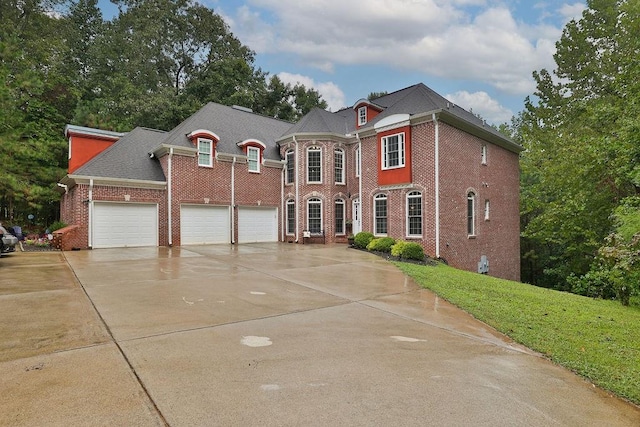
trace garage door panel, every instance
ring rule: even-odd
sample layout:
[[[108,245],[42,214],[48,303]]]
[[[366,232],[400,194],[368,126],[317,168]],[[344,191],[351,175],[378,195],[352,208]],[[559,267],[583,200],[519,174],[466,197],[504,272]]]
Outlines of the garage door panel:
[[[278,219],[277,208],[264,208],[240,207],[238,210],[238,239],[239,243],[270,242],[278,242]]]
[[[230,243],[230,211],[229,207],[225,206],[182,205],[180,225],[181,229],[181,245],[203,244]]]
[[[158,204],[132,204],[100,202],[95,202],[93,208],[92,222],[93,248],[152,246],[158,246]]]

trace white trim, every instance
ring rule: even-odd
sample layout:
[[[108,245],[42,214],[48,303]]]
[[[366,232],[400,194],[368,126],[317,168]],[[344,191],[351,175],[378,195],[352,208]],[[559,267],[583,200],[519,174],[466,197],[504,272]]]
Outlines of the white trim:
[[[335,205],[341,204],[342,206],[342,230],[343,231],[339,232],[335,229],[335,235],[338,236],[342,236],[346,235],[346,204],[344,199],[342,198],[338,198],[334,200],[334,221],[335,223],[336,215],[337,211],[335,207],[337,206]]]
[[[251,173],[260,173],[260,161],[261,151],[259,148],[251,146],[247,146],[247,157],[248,171]],[[252,152],[257,153],[257,158],[255,159],[251,159],[250,154],[248,153]],[[255,164],[257,168],[257,170],[252,170],[252,163],[250,162],[255,161]]]
[[[240,147],[243,147],[252,144],[256,144],[261,146],[263,148],[261,149],[266,149],[266,145],[260,141],[256,139],[246,139],[243,141],[236,144]]]
[[[345,150],[341,148],[334,148],[334,184],[341,185],[346,185],[346,174],[345,161],[346,159]],[[336,180],[336,168],[337,170],[336,161],[336,155],[339,153],[341,157],[341,180],[339,181]]]
[[[389,218],[389,212],[388,195],[384,193],[379,193],[374,196],[373,201],[373,226],[374,232],[372,233],[376,236],[388,236]],[[376,209],[378,200],[385,200],[386,204],[386,210],[385,214],[386,222],[386,233],[380,233],[377,228],[377,214]]]
[[[307,211],[306,220],[306,230],[313,234],[317,234],[322,232],[323,228],[323,200],[319,197],[310,197],[306,202]],[[313,204],[319,204],[320,208],[319,213],[320,211],[320,232],[311,232],[311,228],[309,224],[310,215],[309,214],[309,208],[313,200]]]
[[[311,146],[306,149],[306,168],[305,172],[307,184],[322,184],[323,180],[322,181],[323,172],[322,168],[323,158],[323,152],[322,147],[315,146]],[[309,181],[309,173],[310,169],[309,162],[309,154],[311,151],[318,152],[320,156],[319,161],[319,181]]]
[[[214,158],[213,148],[214,144],[212,139],[203,138],[197,137],[197,149],[198,167],[213,167],[213,156]],[[201,163],[201,154],[206,154],[201,151],[201,143],[209,143],[209,160],[208,164]]]
[[[405,132],[399,132],[399,133],[388,135],[381,137],[380,141],[381,147],[381,170],[387,170],[396,169],[405,167],[406,161],[406,157]],[[389,159],[388,140],[394,137],[397,137],[398,142],[398,164],[393,166],[389,166]]]
[[[217,141],[220,141],[220,137],[215,133],[209,130],[205,129],[198,129],[193,131],[186,135],[188,139],[192,139],[195,136],[199,134],[205,134],[211,138],[203,138],[206,139],[213,139]]]
[[[415,190],[407,193],[405,197],[405,201],[406,213],[405,217],[406,221],[406,236],[409,238],[422,238],[424,231],[424,200],[422,191]],[[409,199],[420,198],[420,212],[421,230],[421,234],[411,234],[410,226],[409,205]]]
[[[360,106],[357,111],[358,121],[358,126],[361,126],[366,124],[368,120],[367,113],[367,107],[365,106]],[[364,114],[361,113],[364,111]]]
[[[378,133],[390,130],[401,127],[408,126],[410,125],[410,114],[393,114],[378,121],[374,126],[375,131]]]

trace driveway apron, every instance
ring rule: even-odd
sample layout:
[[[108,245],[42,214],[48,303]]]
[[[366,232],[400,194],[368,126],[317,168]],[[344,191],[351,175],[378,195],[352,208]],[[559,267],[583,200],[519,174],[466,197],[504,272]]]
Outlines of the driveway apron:
[[[46,254],[18,254],[0,261],[0,379],[0,425],[273,426],[469,425],[542,426],[583,425],[640,426],[640,409],[610,395],[502,335],[414,283],[391,264],[371,254],[335,245],[250,244],[151,248],[108,249]]]

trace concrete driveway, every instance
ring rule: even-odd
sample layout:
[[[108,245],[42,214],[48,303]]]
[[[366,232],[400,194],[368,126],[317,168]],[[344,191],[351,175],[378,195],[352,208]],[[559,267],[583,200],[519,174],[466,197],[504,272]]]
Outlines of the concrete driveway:
[[[509,340],[415,284],[387,262],[369,254],[337,246],[280,244],[99,250],[59,253],[17,253],[0,259],[0,426],[78,425],[129,426],[222,426],[521,425],[525,426],[576,425],[640,426],[640,409],[603,392],[570,373]]]

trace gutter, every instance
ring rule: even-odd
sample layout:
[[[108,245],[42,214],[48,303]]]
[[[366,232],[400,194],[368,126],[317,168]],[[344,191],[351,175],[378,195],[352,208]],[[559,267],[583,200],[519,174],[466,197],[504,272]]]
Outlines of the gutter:
[[[92,226],[93,206],[93,200],[92,196],[93,188],[93,180],[92,177],[89,181],[88,202],[88,247],[92,249]]]

